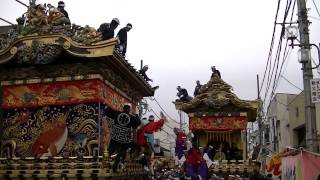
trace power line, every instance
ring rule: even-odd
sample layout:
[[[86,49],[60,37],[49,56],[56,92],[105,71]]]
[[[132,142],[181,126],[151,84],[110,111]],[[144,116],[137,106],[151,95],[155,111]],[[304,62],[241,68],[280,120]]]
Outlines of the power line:
[[[274,79],[273,88],[271,89],[274,89],[274,84],[276,79],[279,63],[280,54],[282,49],[282,41],[284,34],[284,24],[289,10],[288,6],[289,8],[291,4],[291,2],[287,1],[285,14],[284,17],[282,25],[282,27],[279,39],[278,46],[274,63],[271,66],[271,58],[273,47],[273,45],[271,50],[270,48],[269,60],[268,58],[270,68],[269,68],[267,81],[265,93],[264,100],[266,100],[269,93],[269,89],[271,85],[272,79]],[[270,100],[273,95],[273,91],[272,90],[270,97],[271,95]],[[267,106],[267,103],[264,103],[265,106]],[[272,72],[271,70],[272,67]]]
[[[285,55],[284,53],[284,58],[282,63],[280,69],[279,75],[276,82],[276,87],[275,88],[276,90],[278,86],[280,81],[280,77],[282,76],[282,72],[283,68],[285,72],[285,69],[283,67],[285,62],[287,62],[287,60],[292,51],[292,50],[290,47],[289,49],[286,54]],[[289,47],[287,45],[286,43],[286,47]],[[286,49],[284,52],[285,53]]]
[[[276,99],[275,98],[275,102],[277,102],[282,105],[289,109],[289,105],[295,101],[296,99],[297,98],[302,95],[303,90],[298,94],[287,104],[284,103]]]
[[[302,89],[291,82],[286,78],[282,75],[280,76],[290,84],[296,88],[302,91]]]
[[[316,4],[314,0],[313,1],[313,3],[320,18],[320,14]]]
[[[289,55],[289,49],[287,52],[288,43],[288,39],[286,42],[285,49],[283,53],[283,58],[282,63],[278,74],[276,69],[276,73],[274,77],[273,87],[271,93],[269,100],[268,107],[267,106],[267,111],[269,111],[270,104],[272,99],[274,98],[275,94],[275,92],[279,83],[279,80],[282,73],[283,66],[287,59]],[[284,27],[286,20],[288,14],[291,6],[292,0],[290,0],[290,2],[287,1],[286,9],[282,25],[282,29],[281,33],[283,33],[284,33],[285,29]],[[292,24],[292,20],[295,7],[296,1],[297,0],[295,0],[292,7],[293,7],[292,10],[290,21],[290,25]],[[279,61],[281,51],[279,51],[279,55],[277,52],[277,61]],[[282,37],[280,37],[281,41],[279,41],[279,44],[283,45],[282,44]],[[277,65],[277,70],[278,68],[278,63]],[[283,35],[285,34],[281,34]],[[267,105],[266,103],[265,105]],[[279,46],[278,47],[279,49]]]
[[[267,109],[268,111],[270,103],[271,100],[274,95],[277,85],[279,81],[279,77],[282,71],[285,60],[286,61],[289,52],[286,52],[288,41],[286,43],[281,66],[279,67],[280,60],[282,49],[282,45],[283,41],[282,40],[284,36],[285,30],[285,23],[291,8],[292,0],[288,0],[286,4],[286,8],[284,16],[280,35],[279,39],[278,46],[274,63],[271,66],[271,59],[272,49],[270,49],[267,66],[266,68],[267,70],[269,66],[270,67],[269,69],[264,98],[264,105]],[[268,101],[266,100],[269,93],[270,87],[272,84],[272,87],[269,100]],[[263,81],[264,82],[266,76],[266,69]],[[290,25],[292,23],[292,19],[293,13],[292,13]],[[263,85],[262,83],[260,89],[262,89]],[[294,7],[293,5],[292,11],[294,11]],[[295,3],[297,1],[294,1],[294,5]]]
[[[160,118],[151,107],[150,109],[156,117],[160,119]],[[174,129],[174,128],[165,123],[164,125],[165,125],[172,130]],[[162,129],[162,131],[166,132],[168,135],[169,133]]]
[[[288,51],[287,52],[288,44],[288,39],[286,42],[285,49],[283,54],[283,58],[279,73],[279,74],[276,81],[276,87],[275,85],[273,91],[275,91],[278,86],[280,77],[282,73],[284,63],[287,61],[289,54],[290,53],[291,55],[292,50],[290,47]],[[293,6],[291,15],[290,22],[289,24],[291,25],[292,23],[293,15],[295,7],[296,1],[297,0],[295,0]],[[291,1],[290,4],[291,6]],[[285,18],[284,21],[285,23]]]
[[[314,19],[320,21],[320,18],[319,18],[312,16],[308,16],[309,18]]]
[[[155,115],[158,119],[161,119],[153,109],[152,107],[150,107],[150,105],[146,101],[145,104],[148,104],[147,108],[148,107],[147,111],[152,111],[154,115]],[[164,125],[167,126],[168,128],[173,129],[175,128],[166,123]],[[150,108],[149,107],[150,107]]]
[[[276,13],[274,23],[273,31],[270,45],[267,61],[266,67],[264,73],[262,82],[260,87],[259,90],[261,92],[265,79],[268,68],[268,66],[271,60],[272,51],[274,43],[275,34],[276,30],[276,25],[279,11],[280,7],[280,4],[281,0],[278,0],[277,10]]]
[[[174,119],[170,117],[168,113],[164,110],[158,101],[154,98],[149,97],[150,100],[155,101],[163,112],[171,119]]]
[[[164,110],[160,104],[156,99],[157,98],[153,98],[149,97],[149,98],[151,101],[155,101],[160,108],[167,116],[168,117],[174,122],[178,124],[178,122],[177,122]]]

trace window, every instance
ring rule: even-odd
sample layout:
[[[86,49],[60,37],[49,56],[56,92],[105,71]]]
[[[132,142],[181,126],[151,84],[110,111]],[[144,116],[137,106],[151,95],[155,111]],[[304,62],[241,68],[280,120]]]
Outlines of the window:
[[[295,113],[296,117],[299,117],[299,108],[297,106],[295,109]]]

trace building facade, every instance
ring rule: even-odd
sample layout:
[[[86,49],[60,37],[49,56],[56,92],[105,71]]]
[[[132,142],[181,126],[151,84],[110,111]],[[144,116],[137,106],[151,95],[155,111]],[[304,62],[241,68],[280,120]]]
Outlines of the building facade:
[[[304,91],[299,94],[291,94],[279,93],[275,95],[271,102],[270,107],[266,119],[264,127],[264,145],[267,145],[272,151],[278,152],[288,146],[296,148],[301,147],[306,147],[306,131],[305,120]],[[317,130],[319,135],[320,125],[320,104],[315,104],[316,108]]]

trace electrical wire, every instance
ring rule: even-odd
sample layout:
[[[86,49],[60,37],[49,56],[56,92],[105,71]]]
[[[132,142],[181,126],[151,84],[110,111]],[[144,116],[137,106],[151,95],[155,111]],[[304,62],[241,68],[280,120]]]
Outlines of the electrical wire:
[[[155,101],[160,108],[166,115],[168,117],[172,120],[174,120],[172,121],[178,124],[178,122],[177,122],[167,113],[156,99],[157,98],[153,98],[149,97],[149,98],[151,101]]]
[[[288,80],[287,78],[282,75],[281,76],[281,77],[294,87],[302,91],[304,90],[302,89]]]
[[[275,17],[273,30],[270,46],[267,60],[266,67],[264,73],[262,82],[260,87],[259,90],[261,92],[266,76],[266,75],[268,68],[269,64],[271,64],[270,62],[271,60],[272,52],[274,44],[275,35],[277,23],[278,13],[279,15],[280,4],[281,0],[278,0],[277,9]]]
[[[279,84],[280,77],[282,74],[283,66],[287,59],[289,55],[289,51],[291,54],[291,52],[289,49],[287,52],[288,44],[288,39],[286,42],[285,49],[283,54],[283,58],[282,63],[280,68],[279,73],[277,73],[278,67],[278,63],[277,66],[276,74],[274,76],[275,81],[273,82],[273,86],[271,94],[269,100],[268,106],[267,111],[269,110],[270,103],[271,99],[273,99],[276,90]],[[287,16],[291,6],[291,0],[288,4],[288,0],[287,3],[286,10],[282,26],[282,31],[281,33],[284,33],[285,30],[284,25]],[[294,2],[294,4],[292,10],[290,21],[289,25],[290,24],[291,26],[292,22],[293,14],[296,2],[296,0]],[[280,57],[279,55],[281,54],[277,54],[277,55],[279,59]],[[281,43],[282,45],[282,41],[278,43]],[[278,52],[280,53],[282,51]],[[278,61],[280,59],[276,60]],[[281,34],[283,35],[285,34]]]
[[[278,77],[276,81],[276,87],[275,85],[272,91],[275,91],[277,89],[279,82],[280,77],[282,73],[284,63],[285,63],[288,58],[290,52],[291,55],[292,49],[293,48],[289,48],[289,50],[287,51],[288,46],[288,39],[286,42],[285,49],[283,54],[283,58],[279,73]],[[290,22],[289,24],[291,25],[292,23],[293,15],[296,3],[296,0],[295,0],[293,6],[291,15]],[[290,4],[291,6],[291,1]],[[285,18],[284,21],[285,23]],[[286,54],[286,50],[287,52]]]
[[[147,111],[152,111],[152,112],[156,117],[160,119],[160,118],[157,114],[153,109],[154,108],[151,108],[149,104],[148,105],[147,101],[143,102],[149,106],[146,107],[148,107]],[[165,123],[165,127],[166,126],[171,129],[173,129],[175,128],[169,125],[170,124]],[[149,109],[149,107],[150,107],[150,108]]]
[[[266,69],[270,68],[269,69],[267,77],[265,94],[264,95],[264,100],[263,105],[265,108],[261,108],[263,112],[263,109],[267,109],[268,110],[271,100],[275,93],[276,88],[279,81],[279,78],[283,68],[283,66],[288,56],[288,51],[286,52],[287,47],[288,45],[288,41],[286,42],[285,49],[283,56],[282,64],[281,65],[279,69],[279,66],[282,49],[282,45],[283,41],[282,40],[284,36],[285,30],[285,26],[284,26],[290,10],[291,8],[292,0],[288,0],[286,4],[286,8],[284,16],[280,35],[279,39],[278,46],[276,53],[275,61],[274,62],[272,66],[271,63],[271,56],[273,48],[269,50],[269,54],[268,61]],[[264,84],[263,85],[266,75],[266,71],[265,69],[265,74],[263,79],[263,83],[261,84],[260,91],[261,91]],[[293,13],[292,13],[290,25],[292,23],[292,19]],[[272,84],[271,94],[269,91]],[[294,11],[294,7],[293,5],[292,11]],[[273,37],[274,39],[274,34],[275,30],[273,33]],[[294,1],[295,5],[296,1]]]
[[[320,18],[320,14],[316,4],[314,0],[312,0],[317,12]]]
[[[165,132],[167,135],[174,136],[173,134],[168,132],[162,128],[160,132]],[[160,118],[151,107],[150,109],[156,117],[160,119]],[[165,125],[172,130],[174,129],[174,128],[165,123],[164,125]]]
[[[279,60],[282,47],[282,40],[284,36],[285,31],[285,27],[284,24],[286,20],[288,12],[290,8],[291,4],[292,1],[290,0],[291,1],[287,1],[286,9],[284,17],[281,31],[279,39],[277,51],[275,59],[276,59],[273,66],[271,74],[270,71],[272,69],[269,69],[269,73],[267,83],[267,89],[266,91],[267,93],[271,84],[272,78],[274,75],[276,78],[276,74],[273,73],[278,71]],[[276,79],[275,77],[274,79]]]
[[[280,81],[280,77],[282,76],[282,70],[284,69],[285,72],[286,66],[285,68],[283,67],[288,58],[291,54],[292,50],[290,47],[286,54],[285,53],[286,49],[285,49],[283,57],[284,57],[281,65],[279,75],[276,81],[276,85],[275,89],[277,89],[278,86]],[[287,45],[286,43],[286,47],[288,47]]]
[[[157,118],[160,119],[160,118],[151,107],[150,109]],[[175,128],[173,127],[172,127],[166,123],[163,125],[166,125],[168,128],[173,129]]]
[[[309,18],[314,19],[320,21],[320,18],[319,18],[312,16],[308,16]]]

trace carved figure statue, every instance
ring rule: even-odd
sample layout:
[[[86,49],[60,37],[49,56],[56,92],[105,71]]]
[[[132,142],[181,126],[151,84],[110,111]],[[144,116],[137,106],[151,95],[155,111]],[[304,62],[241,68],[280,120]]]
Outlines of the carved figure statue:
[[[34,7],[31,7],[28,13],[28,23],[31,25],[35,26],[39,26],[48,25],[48,20],[46,14],[46,9],[44,5],[40,4],[39,4]]]
[[[56,8],[52,7],[54,8],[50,8],[49,13],[48,19],[48,23],[54,25],[59,25],[70,24],[70,20],[66,17],[65,16],[65,15]]]

